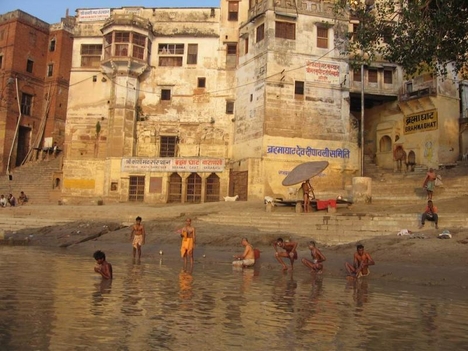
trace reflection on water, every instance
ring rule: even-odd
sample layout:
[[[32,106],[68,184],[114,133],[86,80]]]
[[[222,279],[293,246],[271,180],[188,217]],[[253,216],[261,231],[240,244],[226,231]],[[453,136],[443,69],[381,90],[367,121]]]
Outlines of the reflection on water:
[[[36,248],[18,247],[0,247],[0,350],[245,350],[350,350],[354,349],[377,350],[466,350],[466,329],[468,325],[468,305],[465,298],[444,291],[416,288],[406,291],[371,280],[334,279],[323,276],[313,277],[300,267],[293,274],[264,268],[244,269],[233,268],[228,264],[210,264],[196,263],[192,271],[181,270],[181,262],[175,259],[133,262],[130,257],[108,257],[114,267],[114,281],[105,281],[93,272],[94,259],[62,251],[53,252]]]

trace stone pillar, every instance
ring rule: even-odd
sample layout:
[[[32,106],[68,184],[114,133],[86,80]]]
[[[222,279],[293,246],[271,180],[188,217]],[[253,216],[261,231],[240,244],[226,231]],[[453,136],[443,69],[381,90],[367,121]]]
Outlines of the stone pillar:
[[[354,203],[368,203],[368,204],[372,203],[372,179],[369,177],[353,177],[352,182],[352,198]]]

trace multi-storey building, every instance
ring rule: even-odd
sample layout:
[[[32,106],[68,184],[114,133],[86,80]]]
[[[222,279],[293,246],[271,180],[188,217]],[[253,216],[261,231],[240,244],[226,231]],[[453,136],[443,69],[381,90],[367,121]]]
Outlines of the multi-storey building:
[[[340,55],[345,33],[353,24],[346,19],[335,20],[332,1],[242,0],[221,0],[220,8],[156,8],[126,7],[115,9],[77,9],[66,132],[62,191],[65,199],[78,197],[119,201],[142,201],[150,203],[219,201],[225,195],[239,195],[240,200],[261,199],[266,195],[286,197],[288,190],[280,183],[291,169],[305,161],[329,161],[329,167],[313,182],[322,189],[342,189],[360,174],[363,155],[370,155],[384,167],[394,168],[393,153],[397,147],[404,148],[415,161],[431,166],[452,160],[452,154],[442,151],[453,147],[454,155],[459,148],[451,142],[458,135],[452,110],[452,91],[445,85],[431,91],[431,107],[421,100],[422,107],[413,107],[417,100],[404,101],[405,92],[410,93],[408,82],[403,87],[403,74],[396,65],[380,62],[364,68],[363,81],[360,72],[350,71],[347,59]],[[412,134],[403,125],[408,119],[435,110],[439,121],[435,128],[413,127]],[[435,156],[429,160],[421,148],[428,134],[437,139]],[[360,129],[364,129],[364,142],[361,149]],[[449,128],[439,129],[441,123]]]
[[[4,174],[27,161],[36,159],[41,151],[45,146],[44,141],[48,140],[51,146],[54,141],[60,147],[64,140],[65,122],[67,109],[69,81],[73,38],[71,32],[73,18],[66,18],[59,24],[50,25],[19,10],[0,15],[0,173]]]

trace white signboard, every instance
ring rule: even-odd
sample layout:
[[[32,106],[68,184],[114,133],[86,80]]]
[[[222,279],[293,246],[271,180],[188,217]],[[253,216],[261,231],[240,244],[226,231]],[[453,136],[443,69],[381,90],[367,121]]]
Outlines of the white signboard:
[[[90,9],[86,10],[78,10],[78,22],[96,21],[100,21],[108,19],[110,16],[111,10],[109,9]]]
[[[223,172],[225,168],[225,159],[199,158],[192,158],[194,159],[186,158],[122,158],[121,171],[124,172],[195,172],[199,173],[206,172]]]
[[[306,64],[306,81],[310,82],[332,84],[340,84],[340,64],[337,62],[313,61],[308,61]]]

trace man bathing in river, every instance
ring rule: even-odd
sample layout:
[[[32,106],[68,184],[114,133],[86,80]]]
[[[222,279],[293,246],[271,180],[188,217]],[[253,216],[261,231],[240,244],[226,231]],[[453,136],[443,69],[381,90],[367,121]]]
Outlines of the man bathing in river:
[[[136,216],[136,223],[133,225],[130,240],[132,241],[133,251],[133,258],[135,258],[136,254],[137,250],[138,252],[138,257],[140,260],[141,256],[141,246],[145,244],[145,240],[146,234],[144,226],[141,224],[142,218],[138,216],[137,218]]]
[[[106,261],[106,257],[104,252],[103,252],[99,250],[95,252],[94,252],[93,256],[96,261],[97,265],[94,267],[94,271],[102,276],[103,279],[112,279],[113,277],[112,265],[108,262]]]
[[[235,266],[249,267],[254,265],[255,263],[255,255],[254,250],[251,244],[249,243],[247,238],[243,238],[241,242],[241,243],[245,248],[243,254],[239,255],[234,255],[233,257],[238,260],[232,262],[232,264]]]
[[[374,261],[368,253],[364,251],[364,246],[360,243],[357,247],[357,251],[354,255],[354,261],[352,265],[347,262],[345,263],[345,267],[349,275],[354,276],[358,278],[369,275],[370,271],[368,266],[375,265]]]
[[[297,249],[298,242],[284,242],[282,238],[278,238],[274,243],[273,245],[275,250],[275,257],[278,261],[283,267],[283,270],[287,270],[288,268],[284,262],[283,262],[282,258],[289,258],[291,265],[291,269],[293,269],[294,260],[298,258],[296,249]],[[286,251],[278,251],[278,247],[282,249]]]
[[[314,241],[310,241],[308,245],[311,254],[312,260],[311,260],[304,258],[300,261],[307,267],[310,268],[312,272],[315,272],[321,274],[323,270],[323,263],[326,259],[325,257],[317,247],[316,249],[316,244]]]

